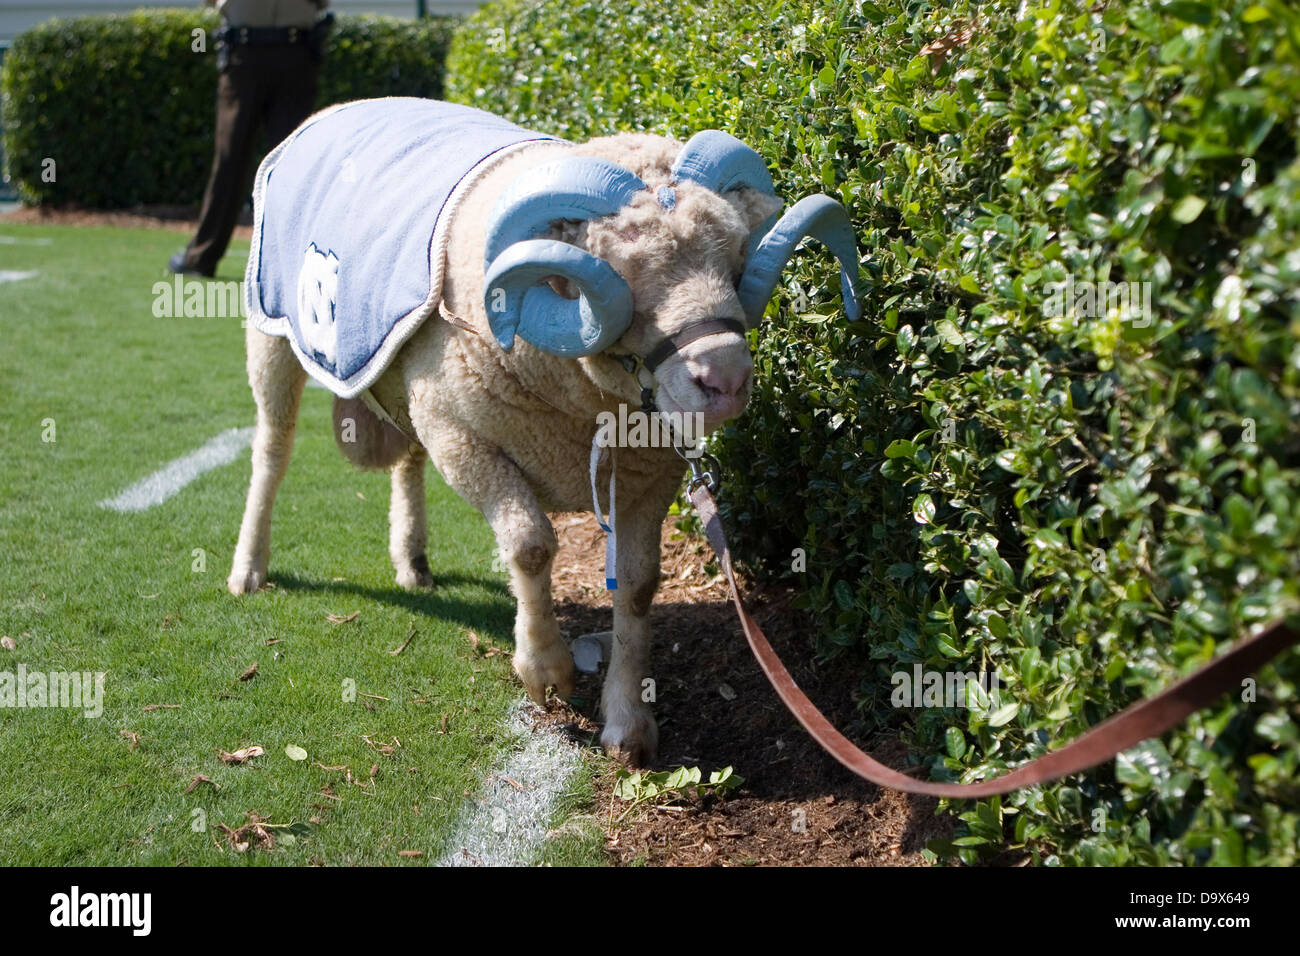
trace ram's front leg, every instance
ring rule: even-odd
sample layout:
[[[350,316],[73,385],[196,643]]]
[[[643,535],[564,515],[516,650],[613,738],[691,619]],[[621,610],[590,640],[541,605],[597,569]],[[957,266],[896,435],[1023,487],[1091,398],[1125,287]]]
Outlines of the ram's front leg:
[[[611,658],[602,693],[602,711],[606,723],[600,741],[605,750],[635,765],[645,765],[655,758],[658,742],[658,727],[649,702],[654,699],[654,684],[649,665],[651,638],[648,613],[659,583],[660,567],[660,527],[667,508],[658,509],[645,502],[621,510],[616,514],[618,587],[613,593],[614,623]]]
[[[573,693],[574,665],[571,653],[561,637],[551,594],[551,568],[559,545],[552,526],[517,465],[501,453],[455,427],[434,419],[424,409],[412,408],[412,417],[419,437],[447,483],[485,516],[494,532],[502,559],[508,564],[512,590],[517,602],[514,667],[532,700],[544,704],[548,687],[554,687],[558,695],[566,698]]]
[[[513,664],[530,697],[539,704],[544,703],[547,687],[554,687],[559,697],[568,698],[573,693],[574,665],[571,653],[562,638],[555,615],[551,587],[551,571],[558,544],[552,525],[519,474],[518,484],[512,486],[508,495],[484,511],[495,533],[501,558],[509,565],[512,591],[516,597],[517,609],[514,634],[516,647]]]

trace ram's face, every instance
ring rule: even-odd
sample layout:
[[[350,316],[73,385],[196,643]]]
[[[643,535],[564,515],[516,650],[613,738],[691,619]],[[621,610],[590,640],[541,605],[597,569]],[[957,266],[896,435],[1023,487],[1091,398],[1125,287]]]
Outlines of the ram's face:
[[[691,182],[644,191],[616,215],[586,224],[586,248],[609,264],[628,282],[633,298],[633,320],[612,351],[649,356],[660,342],[709,320],[726,319],[742,327],[746,319],[736,289],[744,270],[746,249],[752,230],[779,208],[779,201],[747,189],[721,196]],[[681,344],[654,368],[657,406],[666,413],[701,413],[709,430],[742,413],[751,392],[753,367],[745,337],[738,331],[720,330]]]
[[[708,430],[742,413],[750,395],[753,369],[743,333],[761,319],[785,263],[805,235],[822,240],[841,262],[841,290],[850,320],[861,315],[853,284],[859,261],[852,229],[842,205],[826,196],[806,196],[775,222],[780,207],[768,168],[754,151],[726,133],[706,129],[684,144],[645,134],[622,134],[589,142],[569,156],[527,169],[505,188],[496,202],[485,237],[484,306],[491,331],[503,349],[510,350],[517,335],[544,352],[579,360],[599,388],[637,404],[646,381],[633,381],[621,364],[631,356],[642,360],[637,373],[652,372],[655,402],[662,412],[701,415]]]

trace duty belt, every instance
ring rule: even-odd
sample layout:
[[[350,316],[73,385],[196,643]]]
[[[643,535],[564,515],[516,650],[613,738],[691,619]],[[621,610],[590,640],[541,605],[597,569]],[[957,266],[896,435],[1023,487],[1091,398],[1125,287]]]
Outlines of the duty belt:
[[[216,38],[222,43],[234,46],[245,46],[291,45],[309,42],[314,28],[309,26],[271,27],[225,26],[216,32]]]

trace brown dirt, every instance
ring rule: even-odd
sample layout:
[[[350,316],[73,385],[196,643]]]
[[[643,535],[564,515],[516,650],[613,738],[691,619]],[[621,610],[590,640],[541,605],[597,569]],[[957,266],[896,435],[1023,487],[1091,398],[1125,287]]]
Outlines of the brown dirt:
[[[194,206],[147,205],[125,210],[106,211],[85,209],[77,207],[60,208],[23,206],[12,212],[0,215],[0,224],[20,224],[123,227],[164,229],[177,232],[192,234],[197,227],[198,208]],[[251,239],[251,213],[244,209],[233,234],[234,238],[246,241]]]
[[[857,778],[824,753],[785,710],[750,653],[728,599],[724,578],[704,572],[713,555],[702,541],[681,537],[670,517],[663,526],[663,583],[650,614],[655,636],[651,673],[657,684],[656,714],[660,725],[660,757],[650,770],[698,766],[704,774],[730,765],[746,782],[725,799],[710,797],[681,806],[646,806],[619,822],[627,803],[614,797],[615,766],[598,777],[598,810],[606,827],[606,849],[615,863],[664,865],[927,865],[920,852],[928,840],[952,834],[952,818],[935,815],[936,800],[881,789]],[[862,732],[855,733],[852,677],[815,663],[807,638],[808,619],[790,608],[787,589],[746,587],[746,602],[803,689],[849,737],[863,744]],[[571,637],[612,627],[609,595],[603,589],[604,538],[591,515],[553,515],[560,546],[552,581],[561,628]],[[596,711],[601,675],[580,675],[573,705],[553,704],[548,719],[584,744],[595,744],[599,728]],[[870,753],[903,770],[907,749],[895,738],[866,739]],[[724,684],[735,694],[732,700],[719,689]]]

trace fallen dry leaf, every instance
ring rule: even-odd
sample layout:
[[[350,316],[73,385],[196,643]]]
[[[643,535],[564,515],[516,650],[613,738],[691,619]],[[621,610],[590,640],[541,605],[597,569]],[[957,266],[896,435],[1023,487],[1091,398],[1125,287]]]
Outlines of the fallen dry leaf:
[[[250,759],[264,755],[265,751],[261,746],[254,745],[249,747],[243,748],[232,753],[223,750],[219,751],[219,756],[222,761],[228,764],[242,764]]]
[[[143,706],[143,712],[149,712],[161,709],[181,709],[181,705],[169,704],[152,704]]]
[[[251,666],[241,673],[237,679],[240,681],[245,681],[250,680],[258,674],[258,663],[254,662]]]
[[[410,644],[416,635],[417,631],[413,628],[410,632],[405,641],[396,649],[390,652],[390,655],[395,656],[400,655]]]
[[[12,651],[16,649],[16,643],[11,636],[7,636],[0,637],[0,645],[3,649]]]
[[[929,43],[919,51],[920,55],[932,55],[932,71],[937,73],[941,68],[949,51],[966,43],[970,40],[973,34],[973,27],[960,22],[956,28],[944,36]]]
[[[390,756],[395,753],[395,749],[401,746],[400,741],[394,737],[392,745],[386,744],[378,744],[371,740],[368,735],[362,735],[362,740],[370,747],[385,755]]]
[[[190,784],[184,792],[188,794],[194,790],[200,785],[205,783],[211,785],[216,789],[220,789],[219,785],[203,774],[195,774]]]
[[[139,743],[139,733],[133,732],[124,729],[120,731],[121,736],[127,738],[130,742],[129,750],[134,751],[137,747]]]
[[[226,835],[232,847],[238,852],[245,852],[251,848],[270,850],[275,848],[274,832],[264,825],[268,821],[251,810],[247,814],[250,822],[236,829],[220,822],[216,826]]]
[[[328,621],[333,624],[340,624],[349,623],[355,620],[359,617],[360,611],[358,610],[346,616],[331,614],[326,615]]]
[[[425,854],[420,850],[416,850],[409,849],[398,851],[398,857],[412,858],[421,858]]]

